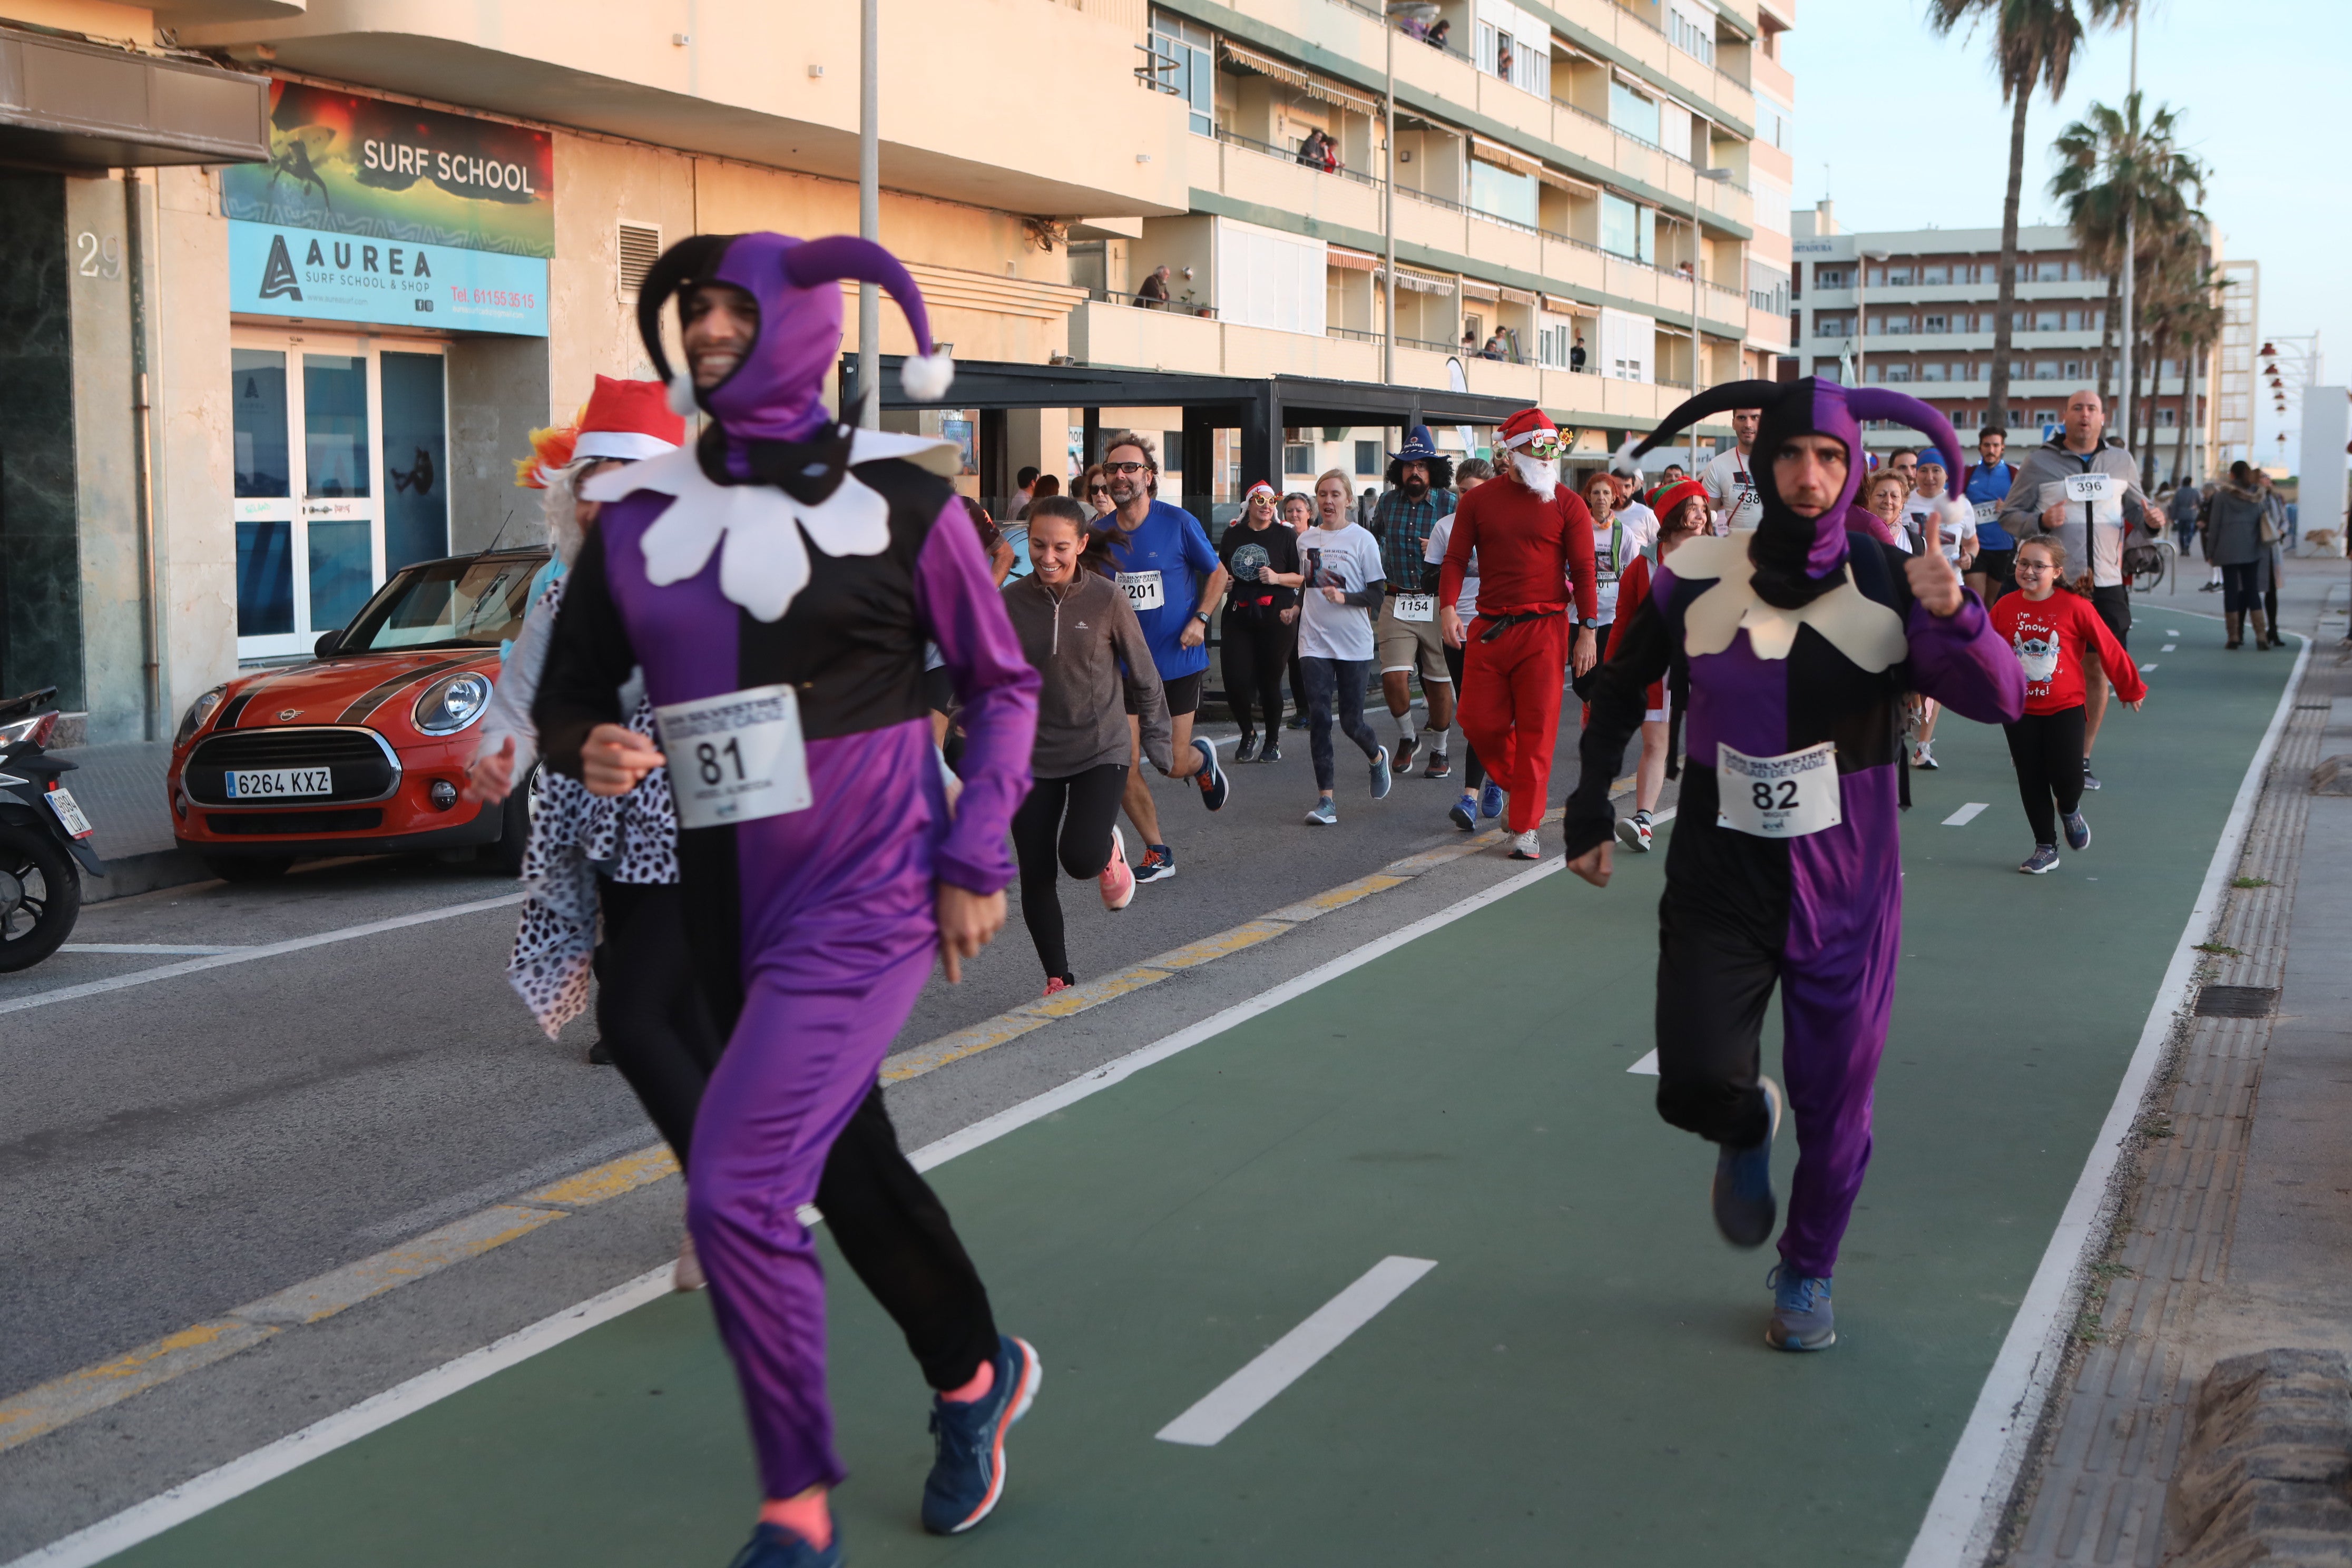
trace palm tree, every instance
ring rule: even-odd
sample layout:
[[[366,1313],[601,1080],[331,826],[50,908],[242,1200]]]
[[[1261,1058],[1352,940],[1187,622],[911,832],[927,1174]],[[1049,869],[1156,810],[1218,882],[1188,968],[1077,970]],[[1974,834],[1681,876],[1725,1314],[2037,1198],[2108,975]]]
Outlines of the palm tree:
[[[1937,32],[1949,35],[1964,22],[1992,24],[1995,64],[2012,118],[2003,222],[1989,422],[2005,426],[2015,298],[2017,241],[2028,110],[2033,92],[2045,87],[2053,102],[2063,97],[2075,50],[2082,45],[2085,34],[2084,12],[2095,24],[2130,15],[2139,0],[1928,0],[1928,22]]]
[[[2206,168],[2178,146],[2179,111],[2162,107],[2143,124],[2143,96],[2134,91],[2120,110],[2094,101],[2084,119],[2063,128],[2053,144],[2060,166],[2048,189],[2061,203],[2086,262],[2105,270],[2109,287],[2097,384],[2103,400],[2107,393],[2112,342],[2120,322],[2118,292],[2126,233],[2135,234],[2138,266],[2163,265],[2185,241],[2192,246],[2201,235],[2201,219],[2190,205],[2203,195]],[[2135,312],[2147,319],[2136,300]]]
[[[2214,297],[2225,282],[2213,267],[2202,230],[2202,215],[2198,215],[2199,232],[2183,237],[2166,253],[2151,258],[2148,297],[2143,317],[2148,334],[2148,360],[2159,367],[2168,348],[2179,354],[2184,370],[2182,406],[2177,428],[2172,476],[2178,481],[2185,472],[2187,429],[2195,420],[2195,405],[2189,395],[2187,369],[2221,331],[2221,310]],[[2141,446],[2144,489],[2152,485],[2155,471],[2154,450],[2158,437],[2153,397],[2145,422],[2147,439]]]

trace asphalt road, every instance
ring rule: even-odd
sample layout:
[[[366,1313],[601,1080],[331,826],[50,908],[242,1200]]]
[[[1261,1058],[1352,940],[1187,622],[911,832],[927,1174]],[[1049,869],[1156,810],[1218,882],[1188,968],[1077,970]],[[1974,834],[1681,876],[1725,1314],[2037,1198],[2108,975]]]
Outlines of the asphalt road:
[[[67,952],[0,984],[0,1225],[10,1244],[0,1292],[0,1399],[75,1372],[652,1141],[654,1132],[616,1073],[584,1064],[593,1024],[578,1020],[555,1042],[542,1037],[502,974],[517,910],[505,903],[91,994],[83,988],[207,956],[181,950],[279,943],[509,897],[514,886],[470,868],[425,860],[360,859],[307,866],[275,886],[197,884],[88,907],[73,942],[143,950]],[[270,1344],[11,1448],[0,1436],[0,1562],[659,1263],[677,1247],[678,1190],[673,1179],[344,1314],[302,1343]],[[1231,802],[1213,816],[1190,785],[1157,782],[1164,830],[1181,870],[1114,917],[1101,910],[1091,884],[1064,883],[1074,965],[1086,979],[1229,928],[1462,837],[1444,817],[1459,783],[1401,776],[1387,802],[1370,802],[1362,763],[1342,745],[1338,828],[1307,828],[1299,818],[1315,798],[1304,733],[1288,733],[1283,763],[1236,767]],[[1271,942],[892,1091],[908,1145],[940,1136],[1519,870],[1497,847]],[[1016,908],[1004,933],[953,988],[935,977],[900,1039],[910,1047],[1037,997],[1044,977],[1021,921]],[[1572,733],[1562,738],[1559,768],[1573,765]]]

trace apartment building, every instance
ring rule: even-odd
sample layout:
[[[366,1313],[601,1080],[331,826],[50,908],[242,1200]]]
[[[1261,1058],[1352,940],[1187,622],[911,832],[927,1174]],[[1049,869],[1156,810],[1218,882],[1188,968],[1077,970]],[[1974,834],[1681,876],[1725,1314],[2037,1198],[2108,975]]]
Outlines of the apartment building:
[[[56,683],[100,741],[165,733],[187,702],[240,662],[299,656],[409,560],[539,536],[535,495],[511,483],[530,428],[568,417],[597,374],[646,374],[635,328],[635,287],[662,247],[693,232],[855,230],[859,60],[856,6],[486,0],[462,7],[388,7],[373,0],[0,0],[0,689]],[[966,493],[1001,501],[1023,465],[1068,474],[1117,426],[1166,432],[1167,491],[1221,521],[1247,479],[1342,466],[1373,484],[1403,425],[1427,422],[1465,452],[1509,409],[1539,402],[1595,452],[1654,424],[1692,384],[1757,374],[1788,349],[1790,78],[1778,58],[1793,0],[1433,0],[1391,20],[1359,0],[890,0],[881,8],[881,239],[908,261],[961,368],[948,407],[917,407],[897,382],[908,332],[886,304],[882,385],[860,390],[846,361],[837,390],[845,406],[875,395],[887,422],[962,440]],[[1389,320],[1388,95],[1393,48],[1395,320]],[[1135,302],[1162,264],[1168,298]]]
[[[1945,414],[1967,443],[1986,423],[1998,310],[2000,228],[1840,233],[1827,201],[1796,216],[1793,247],[1800,272],[1791,328],[1800,371],[1848,383],[1899,385]],[[2070,229],[2055,226],[2027,226],[2019,234],[2007,425],[2038,441],[2059,424],[2067,395],[2081,386],[2106,384],[2113,405],[2119,350],[2107,329],[2109,279],[2084,262]],[[2192,366],[2177,354],[2165,357],[2152,382],[2142,370],[2140,396],[2156,401],[2157,474],[2212,471],[2212,355]],[[1890,425],[1864,433],[1874,447],[1916,444],[1916,437]]]

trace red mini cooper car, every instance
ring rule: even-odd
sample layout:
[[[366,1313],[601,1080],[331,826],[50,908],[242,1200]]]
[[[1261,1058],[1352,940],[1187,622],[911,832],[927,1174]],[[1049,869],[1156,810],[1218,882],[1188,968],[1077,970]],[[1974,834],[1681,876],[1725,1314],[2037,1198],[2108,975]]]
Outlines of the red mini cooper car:
[[[528,832],[527,783],[499,806],[464,800],[465,772],[501,667],[501,647],[518,636],[545,550],[518,550],[417,563],[394,575],[341,631],[323,634],[310,662],[247,671],[197,698],[179,725],[166,782],[178,844],[226,879],[258,880],[281,875],[297,858],[475,848],[509,872],[519,869]]]

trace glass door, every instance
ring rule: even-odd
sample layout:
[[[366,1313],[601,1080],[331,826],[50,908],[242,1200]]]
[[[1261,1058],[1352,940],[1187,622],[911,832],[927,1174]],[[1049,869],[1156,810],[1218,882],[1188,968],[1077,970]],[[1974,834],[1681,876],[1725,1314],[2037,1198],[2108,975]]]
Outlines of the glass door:
[[[320,632],[342,626],[393,570],[447,552],[445,366],[438,345],[404,341],[394,350],[373,339],[238,330],[232,336],[232,385],[237,574],[238,654],[244,659],[307,654]]]

